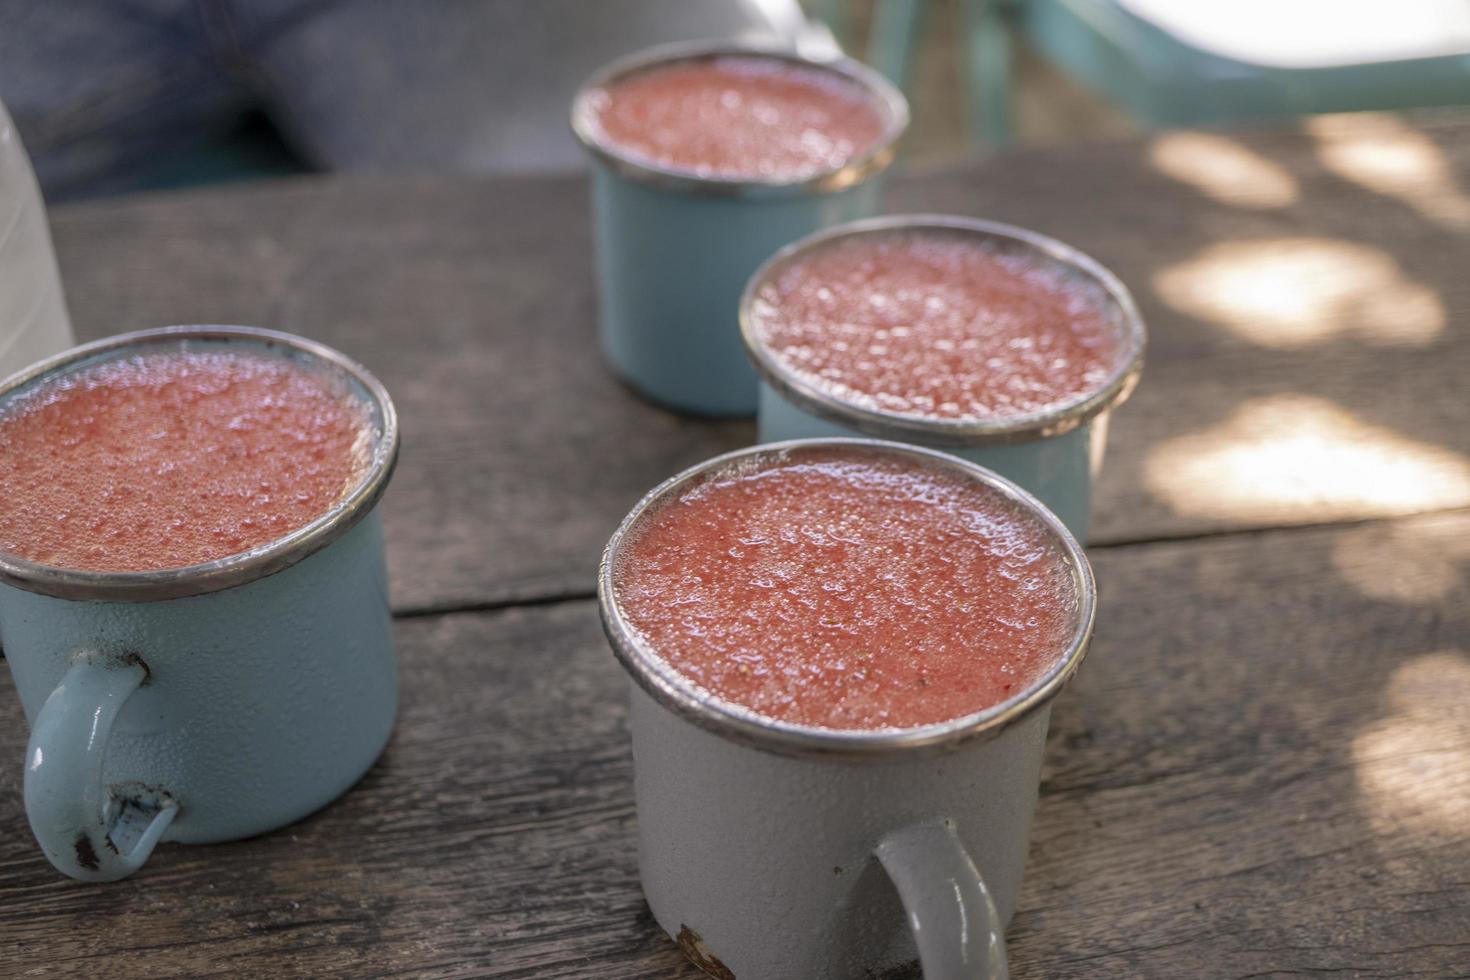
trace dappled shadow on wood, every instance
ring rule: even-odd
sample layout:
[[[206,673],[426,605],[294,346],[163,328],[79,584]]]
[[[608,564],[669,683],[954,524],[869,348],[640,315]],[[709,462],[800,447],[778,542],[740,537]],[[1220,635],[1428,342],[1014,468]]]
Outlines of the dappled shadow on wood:
[[[1156,140],[1087,147],[1088,167],[1058,151],[1026,152],[994,160],[976,170],[896,183],[889,204],[899,209],[953,210],[1027,225],[1075,244],[1112,268],[1135,292],[1151,333],[1144,378],[1131,402],[1117,413],[1097,499],[1093,541],[1113,543],[1349,518],[1358,519],[1470,504],[1470,488],[1456,487],[1450,500],[1386,501],[1350,491],[1319,517],[1289,496],[1278,505],[1259,497],[1232,511],[1228,491],[1212,506],[1197,506],[1201,487],[1160,487],[1152,454],[1159,445],[1217,432],[1221,453],[1251,447],[1230,441],[1230,419],[1248,406],[1296,396],[1349,415],[1363,427],[1458,460],[1470,460],[1461,378],[1470,370],[1470,283],[1462,269],[1469,228],[1460,220],[1470,168],[1467,123],[1451,120],[1389,135],[1412,146],[1395,156],[1395,143],[1383,144],[1381,119],[1329,120],[1330,133],[1165,134]],[[1376,163],[1364,147],[1388,147]]]
[[[1232,415],[1213,427],[1167,440],[1148,450],[1143,473],[1144,484],[1154,497],[1181,515],[1264,525],[1361,520],[1366,512],[1381,516],[1412,514],[1470,505],[1470,459],[1442,447],[1369,425],[1336,403],[1299,394],[1284,394],[1244,400]]]
[[[1082,674],[1056,709],[1027,885],[1011,942],[1039,976],[1149,975],[1247,976],[1257,973],[1363,969],[1368,976],[1433,975],[1463,963],[1470,919],[1470,718],[1453,707],[1470,671],[1470,562],[1408,574],[1402,586],[1432,590],[1432,604],[1367,593],[1342,568],[1341,556],[1365,527],[1267,532],[1206,541],[1104,550],[1095,556],[1102,601],[1098,643]],[[1470,534],[1470,514],[1410,518],[1381,526],[1444,542]]]

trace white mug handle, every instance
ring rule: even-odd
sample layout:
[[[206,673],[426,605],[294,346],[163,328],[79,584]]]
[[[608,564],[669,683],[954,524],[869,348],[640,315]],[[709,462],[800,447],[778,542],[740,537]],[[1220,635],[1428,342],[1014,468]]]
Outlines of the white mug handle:
[[[952,820],[943,819],[914,824],[889,833],[878,844],[874,852],[897,889],[915,939],[925,980],[1009,980],[1002,923],[987,886],[957,835]]]

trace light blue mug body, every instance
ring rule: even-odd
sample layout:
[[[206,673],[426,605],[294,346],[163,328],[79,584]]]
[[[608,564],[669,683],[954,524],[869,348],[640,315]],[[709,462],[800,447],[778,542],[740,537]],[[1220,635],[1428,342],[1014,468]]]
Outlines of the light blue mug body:
[[[871,215],[877,211],[880,180],[871,179],[846,190],[770,198],[719,196],[662,188],[628,178],[597,162],[593,170],[593,211],[601,345],[614,370],[636,389],[659,403],[681,411],[712,416],[749,416],[756,411],[757,378],[743,352],[738,327],[738,300],[751,273],[777,249],[822,228]]]
[[[1102,462],[1108,418],[1105,413],[1059,436],[1009,444],[965,446],[930,446],[988,468],[1028,490],[1055,514],[1080,541],[1086,541],[1090,521],[1091,489]],[[758,438],[761,443],[780,442],[793,439],[862,436],[867,434],[856,428],[844,426],[799,408],[763,381],[761,385],[758,419]],[[921,437],[905,434],[903,440],[916,445],[925,445]]]
[[[384,545],[376,504],[396,461],[397,425],[382,386],[346,359],[299,338],[244,328],[178,328],[116,338],[69,352],[31,372],[37,381],[99,349],[98,359],[145,345],[266,344],[342,371],[369,403],[376,445],[361,485],[327,515],[288,537],[218,562],[154,573],[79,572],[36,566],[0,554],[0,638],[30,729],[23,787],[28,820],[46,856],[58,870],[82,880],[116,880],[140,868],[158,841],[205,843],[252,836],[294,822],[334,800],[366,772],[384,748],[393,726],[398,696]]]
[[[824,227],[872,215],[878,208],[880,176],[891,160],[909,115],[901,93],[875,73],[851,61],[815,62],[788,51],[722,41],[717,44],[677,44],[653,49],[607,67],[585,85],[573,105],[572,128],[592,158],[592,211],[601,345],[616,374],[655,402],[683,412],[715,416],[750,416],[757,410],[757,377],[743,354],[737,315],[741,294],[751,273],[778,248]],[[794,182],[743,181],[697,176],[632,157],[603,138],[595,122],[595,93],[617,79],[666,64],[728,55],[754,55],[779,59],[835,73],[864,88],[885,121],[883,142],[843,167]]]
[[[745,351],[761,379],[757,432],[761,443],[830,436],[873,436],[943,451],[993,470],[1029,491],[1058,516],[1078,540],[1085,541],[1089,532],[1092,488],[1102,464],[1110,412],[1132,392],[1142,368],[1147,333],[1129,292],[1111,273],[1093,259],[1057,241],[1026,230],[983,220],[931,215],[881,217],[838,226],[789,245],[770,258],[752,277],[740,302],[740,327]],[[957,236],[999,253],[1017,256],[1063,274],[1082,295],[1116,325],[1123,345],[1116,366],[1101,385],[1054,409],[1007,420],[934,419],[889,413],[845,399],[800,375],[766,347],[758,322],[761,286],[802,255],[844,239],[887,235],[896,232]]]

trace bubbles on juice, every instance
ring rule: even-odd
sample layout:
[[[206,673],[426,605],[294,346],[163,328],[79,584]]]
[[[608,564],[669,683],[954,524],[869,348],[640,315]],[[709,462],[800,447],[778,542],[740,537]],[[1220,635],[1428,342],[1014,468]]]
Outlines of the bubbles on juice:
[[[898,230],[839,239],[783,264],[759,289],[752,310],[755,330],[763,345],[792,373],[832,397],[875,411],[920,418],[998,420],[1032,415],[1082,398],[1101,388],[1120,364],[1124,346],[1121,330],[1103,312],[1097,291],[1021,255],[1001,253],[954,231]]]
[[[359,482],[368,458],[369,428],[364,407],[337,383],[279,357],[233,351],[147,352],[83,367],[15,400],[0,417],[0,551],[52,566],[97,571],[137,571],[188,566],[236,554],[289,534],[325,513]]]
[[[1076,623],[1077,599],[1072,574],[1058,543],[1038,520],[988,488],[934,467],[834,450],[799,450],[781,458],[745,459],[646,515],[624,545],[613,577],[616,600],[626,620],[658,656],[710,693],[775,719],[820,727],[866,729],[913,727],[963,716],[1020,693],[1064,653]]]
[[[796,64],[777,57],[727,56],[670,63],[632,74],[590,94],[591,121],[603,139],[631,158],[707,178],[796,181],[839,168],[877,146],[883,136],[883,121],[870,96],[859,84],[830,70]]]

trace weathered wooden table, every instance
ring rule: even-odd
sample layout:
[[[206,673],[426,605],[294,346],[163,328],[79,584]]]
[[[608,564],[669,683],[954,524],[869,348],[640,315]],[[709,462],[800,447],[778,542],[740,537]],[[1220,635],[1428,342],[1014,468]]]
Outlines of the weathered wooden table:
[[[1470,330],[1470,123],[1451,118],[1415,127],[1363,118],[1322,122],[1309,131],[1235,138],[1178,135],[1146,142],[1019,153],[968,169],[894,180],[889,209],[971,213],[1036,227],[1092,252],[1134,287],[1153,334],[1144,383],[1116,419],[1091,550],[1102,589],[1101,619],[1089,665],[1057,705],[1024,895],[1009,936],[1016,977],[1470,976]],[[142,873],[117,885],[81,885],[52,872],[31,840],[19,798],[24,720],[7,684],[0,707],[0,976],[299,976],[689,977],[695,972],[650,920],[637,885],[623,677],[603,644],[592,597],[596,557],[615,523],[647,487],[684,466],[752,440],[751,426],[681,420],[637,400],[606,373],[595,348],[586,192],[581,181],[318,178],[59,208],[53,220],[75,321],[85,337],[164,323],[252,323],[306,333],[357,355],[387,383],[403,412],[405,453],[385,506],[404,693],[396,733],[383,759],[345,799],[296,826],[243,843],[160,849]]]

